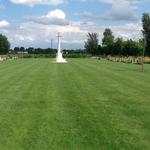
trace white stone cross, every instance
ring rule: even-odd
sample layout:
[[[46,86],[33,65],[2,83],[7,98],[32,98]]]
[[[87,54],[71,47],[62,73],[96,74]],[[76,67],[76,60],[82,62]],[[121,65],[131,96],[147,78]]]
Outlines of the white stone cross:
[[[59,63],[66,63],[67,62],[63,57],[61,52],[60,39],[62,36],[61,37],[60,33],[59,31],[57,36],[58,38],[58,50],[56,58],[56,62]]]

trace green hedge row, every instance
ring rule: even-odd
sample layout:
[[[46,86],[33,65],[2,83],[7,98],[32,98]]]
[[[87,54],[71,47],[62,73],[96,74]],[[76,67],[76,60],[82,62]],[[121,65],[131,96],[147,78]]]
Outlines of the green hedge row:
[[[56,56],[56,54],[25,54],[21,55],[16,55],[20,58],[55,58]],[[89,57],[89,55],[85,54],[80,54],[76,53],[78,54],[74,53],[72,54],[63,54],[63,57],[66,58],[82,58]]]

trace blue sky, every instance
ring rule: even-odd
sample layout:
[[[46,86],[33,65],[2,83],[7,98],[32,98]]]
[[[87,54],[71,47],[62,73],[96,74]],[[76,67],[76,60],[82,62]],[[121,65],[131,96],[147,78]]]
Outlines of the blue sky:
[[[99,40],[101,44],[101,41],[105,28],[111,28],[115,37],[121,37],[125,39],[131,38],[137,40],[142,37],[141,32],[142,27],[141,20],[142,14],[145,12],[149,13],[150,7],[150,0],[0,0],[0,33],[6,35],[11,43],[11,47],[20,46],[28,47],[32,46],[37,47],[44,47],[42,48],[50,47],[51,43],[51,39],[53,39],[53,46],[56,47],[57,41],[56,36],[57,32],[61,32],[63,36],[62,41],[62,48],[71,48],[75,49],[84,47],[84,41],[86,40],[86,36],[88,32],[95,32],[99,33]]]

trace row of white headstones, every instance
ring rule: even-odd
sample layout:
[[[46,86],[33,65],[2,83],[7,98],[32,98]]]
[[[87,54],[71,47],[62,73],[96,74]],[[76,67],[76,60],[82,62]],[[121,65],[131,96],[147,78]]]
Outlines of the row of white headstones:
[[[5,55],[0,55],[0,62],[3,62],[10,59],[13,60],[15,60],[19,57],[15,56],[12,56],[11,58]]]

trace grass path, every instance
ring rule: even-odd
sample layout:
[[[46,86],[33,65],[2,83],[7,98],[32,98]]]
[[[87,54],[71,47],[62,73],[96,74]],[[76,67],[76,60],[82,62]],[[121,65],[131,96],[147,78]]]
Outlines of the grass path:
[[[106,150],[111,149],[127,149],[146,150],[150,149],[150,96],[149,92],[150,86],[150,66],[145,64],[145,73],[140,72],[140,66],[136,65],[110,62],[101,60],[101,61],[89,59],[70,59],[68,64],[53,64],[49,59],[23,59],[25,60],[9,61],[4,63],[0,63],[0,150],[97,150],[102,149]]]

